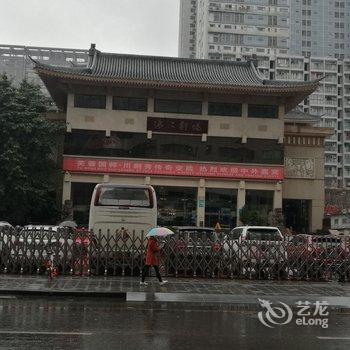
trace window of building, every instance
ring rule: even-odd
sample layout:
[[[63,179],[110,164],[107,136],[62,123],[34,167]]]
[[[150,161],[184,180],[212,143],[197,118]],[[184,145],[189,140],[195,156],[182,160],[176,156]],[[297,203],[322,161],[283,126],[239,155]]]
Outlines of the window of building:
[[[209,102],[208,107],[208,113],[209,115],[230,116],[236,116],[240,117],[242,113],[242,105],[240,104],[225,103],[213,102]]]
[[[74,107],[79,108],[86,108],[105,109],[106,107],[106,96],[104,95],[95,95],[79,94],[75,94],[74,97]]]
[[[248,117],[255,118],[273,118],[277,119],[278,117],[278,106],[270,105],[248,105]]]
[[[262,225],[267,225],[268,221],[269,213],[273,211],[273,199],[274,193],[273,191],[255,190],[246,190],[246,198],[245,207],[250,210],[258,211],[260,217],[262,221],[263,219]]]
[[[121,110],[140,111],[147,111],[147,98],[124,97],[123,97],[115,96],[113,98],[113,109],[116,110]]]
[[[190,114],[202,114],[202,102],[200,101],[188,101],[180,100],[160,99],[155,99],[154,111],[157,112],[171,113]]]
[[[246,143],[242,143],[241,138],[223,137],[208,137],[206,142],[202,142],[201,137],[185,135],[161,134],[154,133],[151,139],[147,139],[147,133],[111,132],[111,136],[107,138],[105,132],[81,130],[73,130],[72,132],[65,135],[65,141],[64,154],[69,155],[101,156],[106,157],[122,157],[148,159],[159,159],[199,161],[269,164],[283,164],[283,144],[279,144],[277,140],[259,139],[248,139]]]
[[[214,227],[218,222],[222,228],[232,229],[236,226],[236,222],[237,200],[237,190],[225,189],[207,188],[205,196],[205,227]]]
[[[154,186],[157,195],[158,215],[158,224],[164,226],[196,226],[197,216],[196,218],[197,195],[197,188],[178,187],[158,186]]]

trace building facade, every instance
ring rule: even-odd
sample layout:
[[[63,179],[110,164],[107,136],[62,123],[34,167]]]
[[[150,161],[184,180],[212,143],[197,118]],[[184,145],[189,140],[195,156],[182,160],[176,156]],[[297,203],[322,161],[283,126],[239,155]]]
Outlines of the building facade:
[[[221,54],[250,54],[265,55],[288,54],[307,57],[328,57],[340,59],[350,58],[350,0],[227,0],[181,0],[180,16],[179,57],[215,58]],[[193,35],[189,38],[190,31]]]
[[[179,40],[178,47],[179,57],[196,58],[196,32],[197,24],[196,26],[197,16],[197,0],[180,0],[180,9],[179,36]]]
[[[301,55],[307,57],[332,57],[340,59],[350,58],[350,47],[349,43],[350,27],[350,0],[344,0],[333,1],[328,0],[293,0],[291,3],[291,40],[290,53],[293,55]]]
[[[305,81],[312,79],[323,78],[318,90],[299,105],[302,110],[320,117],[320,125],[333,128],[336,132],[326,140],[325,155],[326,188],[350,188],[350,141],[349,98],[350,88],[349,84],[350,22],[350,0],[333,1],[323,0],[296,0],[290,1],[268,0],[219,0],[215,1],[197,0],[196,57],[220,60],[243,60],[248,56],[257,55],[260,69],[266,79]],[[270,37],[275,35],[278,37],[277,43],[288,43],[285,47],[279,45],[273,47],[268,43],[275,42]],[[258,39],[248,38],[252,33],[259,35]],[[271,14],[277,14],[277,22],[271,19]],[[266,32],[270,38],[263,38]],[[239,41],[230,40],[239,37]],[[181,18],[187,13],[180,13]],[[235,23],[228,23],[231,19]],[[272,27],[269,23],[276,23]],[[256,39],[260,44],[256,46]]]
[[[67,124],[63,168],[65,172],[62,202],[73,200],[75,220],[86,223],[92,190],[97,182],[110,182],[124,184],[150,184],[155,187],[158,199],[159,224],[164,225],[200,225],[213,226],[218,222],[224,227],[232,227],[239,223],[240,209],[245,205],[257,207],[266,215],[285,206],[305,207],[306,223],[301,226],[303,231],[314,231],[322,227],[324,199],[323,156],[311,151],[317,147],[323,155],[323,141],[330,129],[318,128],[317,135],[293,124],[289,133],[290,139],[287,150],[284,145],[285,129],[284,115],[318,87],[318,82],[275,82],[262,79],[253,62],[231,62],[110,54],[101,53],[92,46],[88,66],[79,68],[64,68],[37,62],[35,69],[48,88],[54,100],[64,113]],[[294,162],[299,164],[300,173],[292,172]],[[296,186],[301,187],[297,197],[292,189]],[[288,161],[284,167],[286,149]]]
[[[48,94],[48,93],[41,80],[33,70],[33,62],[29,59],[29,55],[34,59],[43,61],[47,63],[63,66],[69,66],[83,64],[87,64],[88,50],[43,47],[16,45],[10,45],[0,44],[0,74],[6,74],[12,79],[14,84],[17,86],[25,79],[36,84],[40,85],[45,93]]]
[[[283,210],[285,214],[285,225],[297,232],[306,232],[305,228],[321,213],[323,218],[324,205],[325,201],[324,183],[325,179],[324,172],[324,138],[333,133],[332,129],[323,127],[317,127],[318,119],[305,113],[293,110],[285,115],[284,142],[285,170],[285,179],[283,182],[283,193],[284,199],[283,206]],[[300,198],[312,198],[312,205],[310,200]]]
[[[286,54],[290,45],[290,7],[289,0],[248,0],[244,1],[226,0],[197,0],[196,47],[196,58],[215,59],[222,53],[235,54]]]
[[[303,81],[311,79],[321,79],[318,89],[300,104],[300,109],[305,112],[319,117],[319,125],[335,129],[333,134],[326,138],[325,151],[325,186],[328,188],[345,188],[350,186],[349,157],[349,132],[350,122],[349,117],[350,113],[349,96],[350,90],[349,81],[349,72],[350,64],[349,60],[340,60],[333,58],[323,58],[295,56],[280,55],[273,57],[266,56],[258,58],[260,70],[264,77],[269,79],[299,81]]]

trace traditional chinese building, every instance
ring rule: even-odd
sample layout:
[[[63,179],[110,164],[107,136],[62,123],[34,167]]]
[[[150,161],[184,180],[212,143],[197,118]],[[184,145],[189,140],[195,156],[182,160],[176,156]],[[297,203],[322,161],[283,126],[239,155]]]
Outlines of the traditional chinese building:
[[[64,176],[62,201],[72,200],[75,220],[86,224],[92,190],[97,182],[110,182],[124,184],[151,184],[157,192],[160,225],[198,225],[213,226],[218,222],[224,227],[233,227],[239,220],[240,209],[246,204],[257,207],[266,215],[275,209],[288,208],[306,210],[307,214],[302,229],[306,231],[320,229],[322,225],[324,194],[323,165],[323,139],[328,130],[291,122],[285,126],[284,116],[318,87],[318,82],[277,82],[265,80],[259,75],[254,62],[229,62],[102,53],[91,45],[88,65],[65,68],[37,62],[35,68],[57,105],[64,113],[67,125],[63,161]],[[288,170],[285,174],[284,159]]]
[[[284,152],[285,162],[283,186],[283,208],[286,226],[291,227],[297,232],[307,232],[309,230],[314,232],[322,227],[322,221],[325,204],[324,177],[324,139],[334,133],[334,129],[315,126],[320,122],[320,118],[293,110],[285,115],[284,142]]]

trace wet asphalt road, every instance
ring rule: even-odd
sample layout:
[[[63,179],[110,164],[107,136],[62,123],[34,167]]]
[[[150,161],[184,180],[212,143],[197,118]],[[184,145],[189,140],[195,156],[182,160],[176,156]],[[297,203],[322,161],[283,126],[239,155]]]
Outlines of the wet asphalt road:
[[[206,310],[195,304],[185,304],[168,307],[164,304],[153,304],[141,303],[137,304],[121,303],[108,300],[53,298],[18,298],[0,296],[0,349],[28,349],[32,350],[43,349],[143,349],[170,349],[174,350],[195,349],[279,349],[350,349],[350,314],[336,314],[331,312],[328,330],[317,327],[302,327],[290,324],[269,330],[258,321],[257,312],[242,312]]]

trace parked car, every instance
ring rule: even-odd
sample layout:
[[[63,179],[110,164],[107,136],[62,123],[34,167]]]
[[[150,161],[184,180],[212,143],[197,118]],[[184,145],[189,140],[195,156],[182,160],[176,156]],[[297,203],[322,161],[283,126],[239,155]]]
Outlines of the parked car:
[[[344,275],[350,275],[350,271],[345,267],[348,266],[350,255],[349,241],[341,238],[329,235],[319,236],[302,234],[292,237],[287,247],[289,264],[293,272],[301,274],[302,277],[315,278],[325,278],[327,273],[332,273],[336,272],[342,276],[339,277],[344,277]]]
[[[20,232],[16,231],[11,231],[6,236],[2,237],[3,245],[3,250],[7,250],[3,254],[4,259],[3,263],[6,263],[7,269],[14,272],[27,270],[32,271],[40,271],[44,266],[49,253],[53,251],[57,264],[62,269],[70,269],[73,252],[73,238],[71,232],[65,230],[61,227],[57,226],[26,225]]]
[[[223,247],[224,257],[228,263],[228,267],[233,274],[242,275],[242,274],[257,275],[264,277],[274,275],[285,275],[287,272],[285,267],[287,258],[283,235],[277,227],[261,226],[241,226],[233,229],[229,234],[225,236]]]
[[[195,274],[193,275],[201,274],[214,273],[213,268],[216,269],[220,257],[221,247],[216,231],[213,228],[188,226],[173,227],[174,235],[170,237],[170,243],[165,247],[169,250],[165,254],[168,260],[168,268],[170,273],[175,272],[175,274],[180,273]],[[185,271],[183,266],[191,267]]]
[[[185,226],[174,227],[174,235],[173,237],[176,243],[176,247],[180,250],[184,248],[193,248],[196,246],[198,250],[213,251],[219,251],[221,248],[216,231],[212,228],[203,227]]]
[[[13,228],[13,227],[9,222],[5,221],[0,221],[0,229],[3,228]]]

